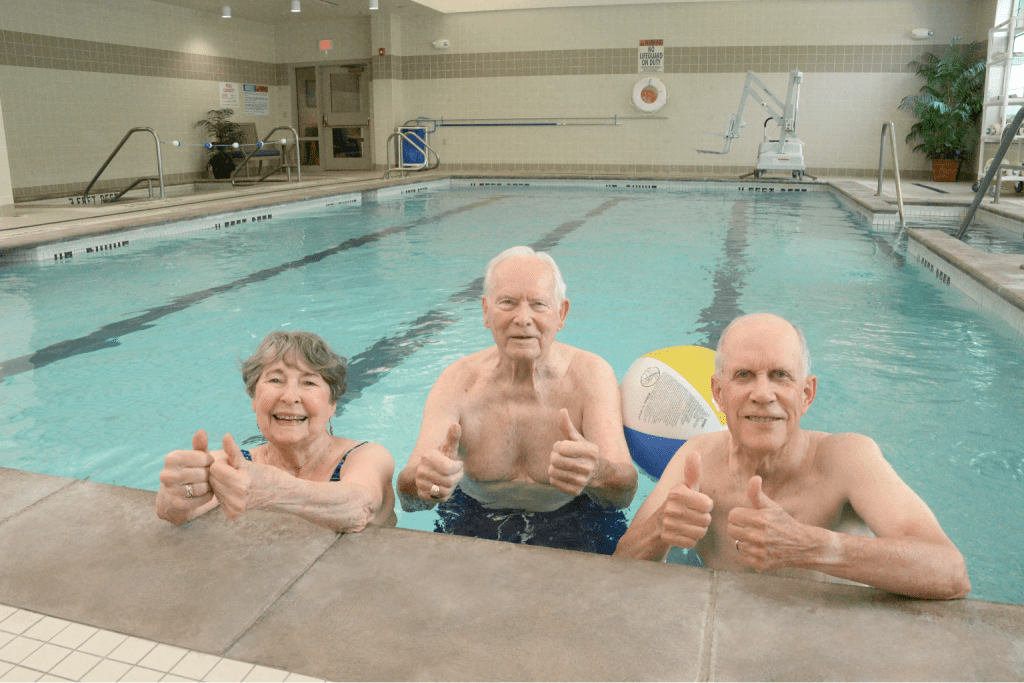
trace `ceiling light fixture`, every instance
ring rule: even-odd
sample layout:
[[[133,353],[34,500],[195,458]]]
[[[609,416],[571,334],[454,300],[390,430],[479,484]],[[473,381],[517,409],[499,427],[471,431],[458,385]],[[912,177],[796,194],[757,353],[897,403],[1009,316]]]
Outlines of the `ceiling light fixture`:
[[[230,6],[225,5],[222,9],[222,13],[221,17],[224,18],[231,18],[231,11]]]
[[[369,9],[371,10],[375,10],[379,9],[378,2],[378,0],[369,0]]]
[[[300,0],[291,0],[291,12],[296,13],[300,12],[301,10],[300,4]]]

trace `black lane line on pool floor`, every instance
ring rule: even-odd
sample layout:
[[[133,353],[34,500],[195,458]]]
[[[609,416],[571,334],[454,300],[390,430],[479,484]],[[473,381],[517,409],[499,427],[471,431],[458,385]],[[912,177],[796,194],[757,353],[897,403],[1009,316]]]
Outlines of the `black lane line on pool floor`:
[[[714,289],[712,302],[701,311],[698,323],[705,323],[693,332],[706,334],[705,347],[715,349],[721,334],[730,321],[744,313],[738,302],[745,284],[744,277],[747,267],[745,255],[749,245],[747,241],[748,211],[757,207],[748,201],[737,201],[733,203],[729,227],[724,244],[724,257],[720,259],[714,274]]]
[[[339,416],[347,403],[360,397],[363,390],[380,381],[385,375],[426,344],[430,338],[458,320],[457,316],[440,308],[434,308],[407,324],[405,332],[396,336],[382,338],[370,347],[351,358],[347,377],[349,390],[340,400],[335,414]],[[550,251],[566,236],[583,225],[587,220],[594,219],[626,198],[611,198],[590,211],[582,218],[565,222],[540,239],[528,245],[537,251]],[[446,304],[457,305],[480,299],[483,292],[483,277],[479,277],[447,299]]]
[[[27,355],[0,362],[0,382],[8,377],[45,366],[71,357],[120,345],[118,339],[125,335],[153,327],[154,322],[166,316],[186,309],[208,298],[250,284],[262,282],[282,273],[316,263],[329,256],[378,241],[389,236],[406,232],[414,228],[464,212],[476,209],[505,198],[499,195],[429,217],[425,217],[403,225],[395,226],[347,240],[336,246],[274,267],[255,272],[229,283],[178,297],[168,304],[148,309],[140,315],[105,325],[89,335],[56,343]]]

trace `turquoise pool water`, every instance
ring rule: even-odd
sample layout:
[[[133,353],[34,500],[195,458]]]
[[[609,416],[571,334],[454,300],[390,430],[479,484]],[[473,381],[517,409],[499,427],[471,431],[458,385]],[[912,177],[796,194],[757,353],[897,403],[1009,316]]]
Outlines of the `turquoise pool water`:
[[[405,195],[384,201],[324,208],[165,239],[137,240],[115,251],[0,269],[0,466],[155,490],[165,453],[186,445],[200,426],[218,440],[226,431],[243,440],[259,434],[236,367],[267,331],[279,328],[314,330],[351,359],[350,390],[334,419],[334,432],[384,443],[402,468],[416,438],[424,399],[439,372],[457,357],[492,343],[479,312],[479,281],[489,257],[516,243],[549,249],[564,271],[572,307],[560,340],[603,355],[620,377],[638,356],[667,345],[712,343],[731,317],[767,309],[791,318],[805,329],[819,381],[819,397],[803,423],[811,429],[864,432],[876,439],[895,468],[927,502],[967,558],[976,598],[1024,603],[1024,451],[1014,430],[1024,419],[1020,337],[892,247],[893,231],[875,232],[827,193],[754,194],[722,182],[665,191],[623,187],[467,187]],[[433,513],[398,513],[401,527],[432,529]],[[654,483],[643,477],[631,515]]]

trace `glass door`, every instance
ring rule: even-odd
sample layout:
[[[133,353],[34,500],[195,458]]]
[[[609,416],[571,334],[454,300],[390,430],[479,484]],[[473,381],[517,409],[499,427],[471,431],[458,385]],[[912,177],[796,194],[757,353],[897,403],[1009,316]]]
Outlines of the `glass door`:
[[[321,167],[327,170],[370,170],[371,158],[368,143],[370,139],[369,88],[368,67],[364,63],[345,65],[321,67],[320,90],[322,94],[321,105],[322,116],[319,141]]]

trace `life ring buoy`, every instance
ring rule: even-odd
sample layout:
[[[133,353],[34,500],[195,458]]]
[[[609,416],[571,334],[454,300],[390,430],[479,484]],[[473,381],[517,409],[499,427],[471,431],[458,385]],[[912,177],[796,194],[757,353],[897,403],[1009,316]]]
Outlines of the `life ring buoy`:
[[[633,460],[651,477],[658,479],[676,451],[689,439],[699,434],[725,429],[725,415],[714,406],[711,391],[711,377],[714,373],[714,351],[697,346],[674,346],[654,351],[636,360],[623,377],[620,386],[625,438]]]
[[[667,91],[664,84],[660,79],[654,78],[644,78],[637,82],[633,88],[632,97],[632,102],[637,109],[645,113],[652,113],[658,111],[665,105],[667,98]]]

